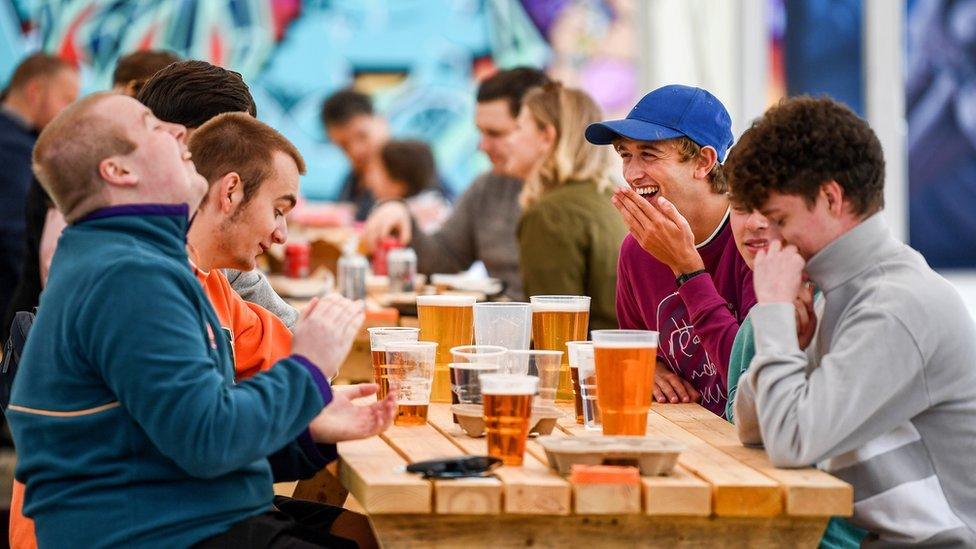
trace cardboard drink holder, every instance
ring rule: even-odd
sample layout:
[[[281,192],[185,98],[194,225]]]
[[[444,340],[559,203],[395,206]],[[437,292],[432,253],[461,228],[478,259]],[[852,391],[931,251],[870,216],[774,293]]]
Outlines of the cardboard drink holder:
[[[483,408],[481,404],[456,404],[451,406],[451,410],[457,419],[457,423],[468,436],[475,438],[484,437],[486,428],[483,413]],[[553,407],[533,406],[529,422],[530,426],[529,434],[544,435],[551,434],[556,425],[557,419],[563,414]]]
[[[541,437],[537,440],[545,450],[550,466],[562,475],[569,475],[573,465],[615,465],[634,466],[639,469],[642,476],[668,475],[674,468],[679,454],[684,448],[681,444],[671,440],[657,437],[635,436],[595,436],[593,437],[571,437],[565,438]]]

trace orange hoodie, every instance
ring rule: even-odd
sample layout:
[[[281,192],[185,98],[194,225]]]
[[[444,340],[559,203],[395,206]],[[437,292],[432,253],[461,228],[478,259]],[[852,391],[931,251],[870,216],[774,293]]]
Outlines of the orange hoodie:
[[[207,272],[200,270],[192,261],[196,254],[193,249],[188,247],[193,269],[216,312],[226,336],[230,338],[234,354],[236,374],[237,379],[246,378],[271,367],[274,363],[290,354],[292,341],[292,334],[281,320],[260,306],[243,300],[231,287],[225,275],[217,268]],[[12,549],[37,549],[33,521],[22,514],[24,485],[15,480],[10,504],[9,541]]]

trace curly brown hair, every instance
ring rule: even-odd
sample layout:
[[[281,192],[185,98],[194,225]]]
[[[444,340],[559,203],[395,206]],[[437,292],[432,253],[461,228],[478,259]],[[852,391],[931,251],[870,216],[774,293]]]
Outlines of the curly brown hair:
[[[802,196],[810,207],[814,204],[822,183],[835,180],[843,189],[845,197],[852,203],[855,215],[866,216],[883,208],[884,160],[880,142],[868,124],[845,106],[831,99],[804,96],[783,99],[752,124],[731,150],[725,168],[730,184],[733,204],[744,209],[758,210],[765,204],[771,192]]]

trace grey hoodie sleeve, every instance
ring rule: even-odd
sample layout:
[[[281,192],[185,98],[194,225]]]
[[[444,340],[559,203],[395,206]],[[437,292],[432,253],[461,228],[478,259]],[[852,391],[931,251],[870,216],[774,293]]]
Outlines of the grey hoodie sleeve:
[[[296,309],[285,302],[274,290],[265,275],[257,269],[247,272],[225,269],[223,271],[234,290],[246,301],[260,305],[282,320],[289,329],[293,330],[300,314]]]
[[[799,349],[796,333],[794,306],[790,303],[759,304],[751,311],[756,339],[756,355],[739,388],[741,392],[754,395],[758,421],[767,452],[773,464],[780,467],[805,466],[856,448],[904,423],[925,409],[929,404],[925,385],[922,354],[910,331],[891,313],[878,307],[860,306],[849,312],[833,330],[830,351],[822,356],[817,367],[807,375],[808,356]]]

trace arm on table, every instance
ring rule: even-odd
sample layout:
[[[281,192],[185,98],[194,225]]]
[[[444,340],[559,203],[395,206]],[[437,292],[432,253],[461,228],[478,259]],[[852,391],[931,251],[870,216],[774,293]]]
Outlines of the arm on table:
[[[756,412],[767,452],[775,466],[805,466],[853,449],[908,421],[929,406],[924,379],[924,358],[913,336],[901,321],[887,312],[864,306],[849,313],[835,329],[830,352],[823,356],[818,367],[806,376],[807,357],[798,344],[795,321],[795,306],[791,303],[769,303],[755,306],[752,317],[756,340],[756,356],[739,386],[739,398],[754,395]],[[736,404],[736,413],[741,419],[747,408],[745,401]]]

